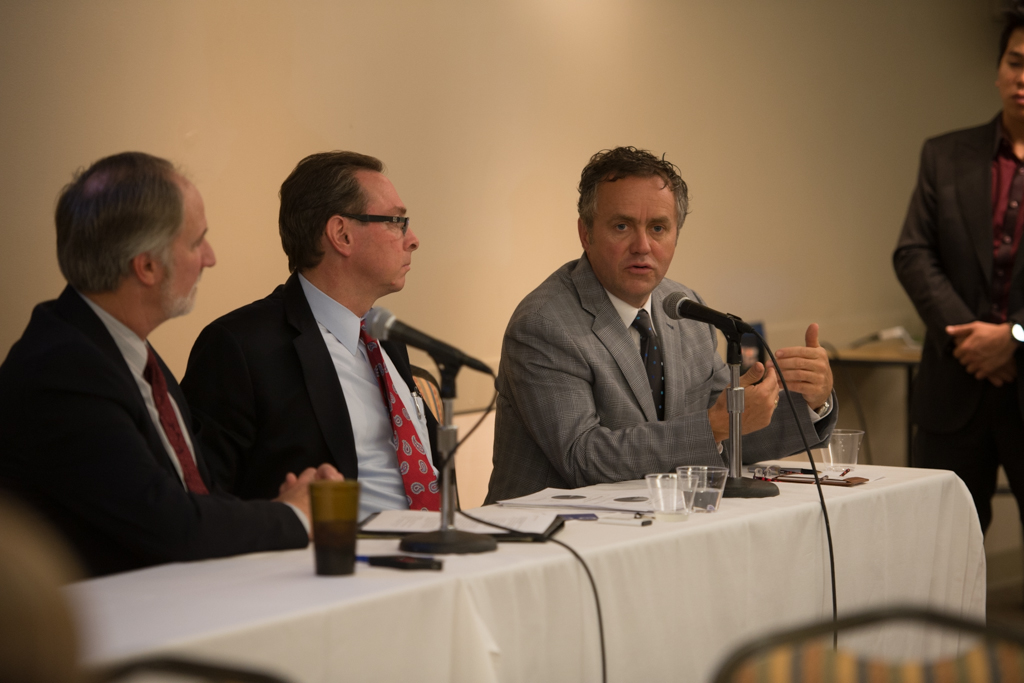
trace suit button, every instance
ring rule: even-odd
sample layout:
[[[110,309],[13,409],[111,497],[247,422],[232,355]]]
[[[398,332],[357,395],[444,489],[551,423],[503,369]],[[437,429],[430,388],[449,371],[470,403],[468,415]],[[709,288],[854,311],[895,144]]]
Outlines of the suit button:
[[[1018,202],[1015,200],[1009,202],[1009,207],[1014,209],[1018,207]]]
[[[1007,234],[1004,234],[1002,238],[1002,242],[1005,244],[1010,244],[1012,243],[1012,239],[1011,235]]]

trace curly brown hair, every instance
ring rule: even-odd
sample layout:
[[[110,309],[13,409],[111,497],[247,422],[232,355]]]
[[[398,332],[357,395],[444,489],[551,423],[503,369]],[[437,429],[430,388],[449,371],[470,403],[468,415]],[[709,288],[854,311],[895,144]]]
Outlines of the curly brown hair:
[[[679,169],[673,164],[663,158],[660,159],[648,151],[629,146],[603,150],[593,155],[582,173],[578,189],[580,194],[578,205],[579,215],[589,231],[592,227],[597,203],[597,188],[601,182],[612,182],[629,177],[660,177],[675,195],[677,220],[676,229],[680,228],[688,212],[689,201],[687,185],[679,175]]]

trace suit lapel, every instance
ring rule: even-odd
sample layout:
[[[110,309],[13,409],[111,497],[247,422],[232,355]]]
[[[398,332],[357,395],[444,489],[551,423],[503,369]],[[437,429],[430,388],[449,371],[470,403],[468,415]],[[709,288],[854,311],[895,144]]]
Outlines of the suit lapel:
[[[288,322],[298,333],[293,342],[300,363],[312,406],[324,437],[338,469],[347,478],[357,478],[358,470],[354,437],[347,407],[337,373],[296,274],[293,273],[284,286],[285,311]]]
[[[968,231],[985,278],[985,282],[991,283],[993,267],[992,224],[992,212],[991,197],[992,193],[991,166],[995,134],[995,120],[991,125],[980,130],[973,140],[960,143],[955,156],[957,197],[965,226]]]
[[[615,361],[626,382],[632,391],[647,420],[653,422],[657,421],[657,414],[650,387],[639,352],[629,333],[590,266],[589,261],[584,254],[570,275],[580,297],[582,308],[595,317],[592,327],[594,333],[605,346]]]
[[[131,397],[137,420],[143,427],[143,432],[151,452],[161,466],[177,479],[178,473],[162,441],[137,383],[120,350],[104,324],[78,293],[71,286],[67,286],[58,299],[56,311],[89,338],[113,364],[124,387],[124,395]],[[197,441],[192,433],[186,402],[170,372],[158,357],[158,361],[165,374],[169,389],[173,388],[173,397],[178,404],[195,449]],[[205,471],[200,469],[204,480],[209,486],[210,480]]]

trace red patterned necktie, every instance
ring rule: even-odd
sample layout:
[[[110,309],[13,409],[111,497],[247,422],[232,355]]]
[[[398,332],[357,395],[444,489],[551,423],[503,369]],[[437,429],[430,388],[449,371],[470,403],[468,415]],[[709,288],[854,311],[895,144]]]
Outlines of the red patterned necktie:
[[[370,337],[362,326],[359,337],[365,344],[369,360],[376,376],[383,400],[390,414],[399,467],[410,509],[439,511],[440,507],[439,487],[435,474],[426,457],[426,449],[420,441],[410,415],[397,392],[377,341]]]
[[[187,491],[198,494],[209,494],[208,490],[201,477],[192,454],[188,447],[170,400],[164,375],[151,348],[147,345],[148,354],[146,367],[143,374],[144,379],[150,384],[162,428],[176,455],[181,467]]]

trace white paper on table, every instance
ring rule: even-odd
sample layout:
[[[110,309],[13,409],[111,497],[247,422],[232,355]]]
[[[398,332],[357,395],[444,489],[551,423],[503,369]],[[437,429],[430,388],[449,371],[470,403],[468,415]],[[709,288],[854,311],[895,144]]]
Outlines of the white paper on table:
[[[386,510],[379,513],[360,527],[362,531],[374,533],[393,533],[400,534],[437,531],[441,524],[440,512],[416,510]],[[557,513],[509,509],[492,506],[467,511],[475,517],[516,530],[521,533],[544,534],[555,520]],[[455,527],[461,531],[484,534],[499,535],[508,533],[507,531],[475,522],[456,512]]]
[[[594,486],[570,489],[547,488],[539,492],[514,499],[499,501],[499,506],[510,507],[524,507],[567,508],[649,513],[653,511],[648,489],[644,486],[606,488]]]

